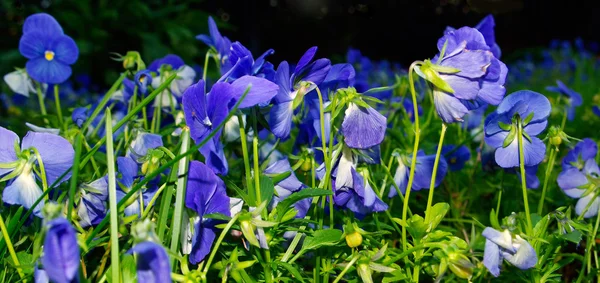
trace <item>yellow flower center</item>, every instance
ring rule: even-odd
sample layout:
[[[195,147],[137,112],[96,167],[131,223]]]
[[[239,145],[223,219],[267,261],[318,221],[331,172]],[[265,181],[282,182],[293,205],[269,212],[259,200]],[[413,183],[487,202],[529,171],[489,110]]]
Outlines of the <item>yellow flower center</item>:
[[[54,59],[55,53],[52,51],[45,51],[45,59],[48,61],[52,61]]]

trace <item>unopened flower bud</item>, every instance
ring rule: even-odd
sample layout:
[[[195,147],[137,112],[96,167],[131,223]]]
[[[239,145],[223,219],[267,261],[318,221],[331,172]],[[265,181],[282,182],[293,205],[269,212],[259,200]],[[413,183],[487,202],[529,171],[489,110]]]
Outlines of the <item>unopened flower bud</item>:
[[[348,246],[352,248],[354,248],[359,246],[362,244],[363,238],[361,234],[357,231],[355,231],[349,234],[346,234],[345,238]]]

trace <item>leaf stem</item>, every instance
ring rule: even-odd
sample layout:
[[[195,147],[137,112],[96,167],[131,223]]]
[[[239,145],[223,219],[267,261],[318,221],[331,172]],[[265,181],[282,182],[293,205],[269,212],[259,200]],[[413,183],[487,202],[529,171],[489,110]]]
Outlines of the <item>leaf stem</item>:
[[[430,185],[428,199],[425,214],[425,222],[427,223],[431,220],[430,212],[433,200],[434,191],[436,179],[437,171],[438,167],[444,140],[445,134],[447,129],[447,125],[443,122],[439,141],[435,159],[433,169]]]
[[[521,179],[523,198],[525,209],[525,215],[527,223],[527,233],[529,236],[533,236],[533,229],[529,207],[526,182],[525,163],[523,143],[523,128],[522,121],[519,117],[517,123],[518,128],[517,129],[519,153],[519,159]]]

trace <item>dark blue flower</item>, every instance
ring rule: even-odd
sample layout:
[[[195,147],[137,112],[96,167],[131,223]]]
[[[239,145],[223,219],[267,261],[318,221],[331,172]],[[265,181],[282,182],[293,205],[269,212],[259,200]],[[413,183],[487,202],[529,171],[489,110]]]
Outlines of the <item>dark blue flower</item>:
[[[567,117],[570,122],[575,118],[575,108],[581,106],[583,102],[583,98],[580,94],[569,88],[563,83],[559,80],[556,80],[557,86],[550,86],[546,87],[547,90],[559,93],[566,96],[567,104],[566,111],[567,109]]]
[[[502,260],[505,259],[514,266],[522,270],[526,270],[535,266],[537,262],[537,256],[535,251],[529,243],[518,235],[513,236],[508,230],[500,232],[490,227],[486,227],[482,233],[486,240],[483,263],[493,276],[498,277],[500,273],[500,268],[502,264]]]
[[[414,178],[411,190],[416,191],[423,189],[429,189],[432,177],[433,168],[435,160],[435,155],[427,155],[422,151],[417,151],[417,157]],[[412,156],[397,156],[398,166],[394,175],[394,181],[404,195],[408,183]],[[438,171],[436,174],[436,178],[434,186],[438,186],[444,178],[448,169],[448,164],[444,158],[440,158],[438,165]],[[390,186],[390,191],[388,195],[391,198],[397,195],[397,191],[395,190],[394,186]]]
[[[496,149],[495,154],[495,159],[497,164],[504,168],[519,167],[519,150],[518,141],[520,137],[518,135],[518,123],[521,123],[523,130],[523,136],[524,166],[533,166],[539,164],[543,159],[545,155],[545,144],[536,136],[542,132],[547,126],[547,119],[550,113],[551,107],[550,103],[544,95],[532,91],[525,90],[515,92],[505,98],[495,111],[486,118],[485,125],[485,142],[491,147]]]
[[[595,160],[596,155],[598,150],[597,145],[593,140],[586,138],[577,144],[572,150],[567,153],[562,162],[563,171],[559,175],[557,180],[559,186],[565,193],[569,197],[579,199],[575,207],[575,211],[579,215],[583,214],[585,218],[596,216],[600,205],[600,197],[596,196],[597,190],[594,182],[600,178],[600,169]]]
[[[221,70],[223,75],[219,81],[231,81],[247,75],[261,77],[270,80],[274,80],[275,72],[272,65],[264,59],[275,52],[272,48],[268,50],[255,60],[251,52],[240,43],[235,41],[231,46],[230,53],[228,59],[232,66],[229,70],[223,69]]]
[[[288,172],[292,173],[289,176],[275,184],[276,195],[273,198],[271,205],[273,207],[293,193],[297,192],[307,187],[307,186],[300,182],[293,171],[287,158],[285,158],[272,163],[263,171],[265,175],[276,175]],[[304,218],[311,204],[312,198],[307,198],[293,204],[297,211],[296,218]]]
[[[494,29],[495,27],[495,21],[493,15],[490,14],[481,20],[475,27],[484,37],[486,43],[496,58],[500,59],[501,55],[501,51],[500,48],[496,42]]]
[[[49,222],[48,227],[44,241],[42,260],[43,265],[49,279],[53,282],[62,283],[79,282],[78,272],[80,263],[80,253],[75,230],[65,218],[60,217]]]
[[[36,149],[39,153],[45,169],[47,184],[52,184],[64,173],[68,171],[73,164],[74,156],[74,151],[72,145],[64,138],[54,134],[33,132],[28,132],[21,142],[21,152],[16,152],[19,141],[19,137],[13,132],[0,126],[0,164],[4,164],[0,169],[0,177],[4,180],[9,180],[9,185],[4,188],[2,198],[4,202],[14,205],[21,205],[27,209],[31,209],[34,202],[42,195],[42,190],[35,180],[41,179],[34,167],[39,166],[39,161],[31,149]],[[41,211],[44,201],[42,201],[34,208],[34,214],[41,218]],[[58,184],[66,181],[71,177],[70,171]]]
[[[142,163],[148,154],[148,150],[157,148],[163,146],[162,138],[161,135],[144,132],[138,132],[137,136],[131,143],[127,152],[126,156],[131,158],[138,163]]]
[[[152,74],[150,70],[141,70],[135,74],[134,79],[135,83],[138,87],[138,92],[141,94],[147,94],[148,86],[152,86]]]
[[[444,145],[442,148],[442,154],[445,158],[449,167],[450,171],[458,171],[462,169],[467,161],[471,159],[471,154],[469,148],[464,145],[458,147],[454,145]]]
[[[334,201],[337,206],[344,207],[355,213],[360,217],[364,216],[371,213],[385,211],[389,207],[377,195],[371,187],[367,178],[360,174],[353,168],[351,168],[352,183],[345,185],[338,189],[336,188],[334,192]]]
[[[505,93],[504,85],[507,73],[507,67],[491,53],[482,34],[474,28],[464,27],[457,30],[451,29],[446,31],[444,36],[438,40],[437,48],[441,52],[445,49],[442,59],[440,53],[432,60],[435,65],[428,61],[423,65],[415,69],[420,76],[434,83],[434,102],[439,116],[446,123],[450,123],[463,120],[463,116],[471,110],[479,107],[485,103],[496,105],[500,103]]]
[[[74,109],[71,116],[73,121],[77,126],[81,128],[85,122],[89,117],[89,111],[88,107],[79,107]]]
[[[68,36],[64,34],[62,29],[53,17],[47,14],[42,13],[32,15],[26,19],[23,30],[24,33],[19,42],[19,50],[21,54],[29,60],[26,64],[27,73],[35,80],[42,83],[59,84],[67,80],[70,76],[72,71],[70,65],[74,64],[77,60],[79,52],[74,40]]]
[[[279,90],[273,102],[273,106],[270,112],[269,119],[269,124],[274,135],[279,138],[283,139],[287,139],[290,134],[294,110],[300,105],[303,100],[304,96],[314,89],[318,85],[323,82],[331,67],[331,62],[327,59],[318,59],[311,63],[318,47],[312,47],[303,55],[290,76],[290,67],[287,61],[281,62],[277,69],[275,81],[279,86]]]
[[[156,283],[161,282],[172,282],[171,277],[170,261],[165,249],[162,245],[149,241],[144,241],[133,246],[132,251],[136,256],[137,262],[136,266],[137,270],[137,280],[140,282]]]
[[[117,182],[118,180],[117,193],[117,200],[121,201],[125,196],[142,177],[139,171],[139,166],[132,158],[126,157],[118,157],[117,160],[118,175]],[[127,205],[124,210],[126,216],[137,215],[141,217],[142,211],[149,203],[154,196],[158,188],[156,180],[152,180],[145,185],[145,187],[138,191],[128,199],[126,203]],[[139,196],[140,192],[143,196]]]
[[[198,215],[199,221],[195,223],[194,232],[192,243],[192,249],[189,260],[192,264],[196,264],[203,260],[210,251],[213,242],[215,238],[215,221],[211,219],[203,219],[204,215],[215,213],[220,213],[230,217],[230,212],[229,207],[231,199],[227,196],[224,182],[217,176],[213,173],[212,169],[200,162],[196,161],[190,161],[185,202],[186,207],[194,211]]]
[[[106,204],[108,196],[108,188],[107,177],[104,176],[88,184],[84,184],[80,186],[81,190],[81,199],[77,209],[79,220],[81,227],[86,228],[90,226],[99,224],[104,218],[106,216],[107,208]]]
[[[208,20],[209,31],[209,35],[202,34],[195,37],[216,51],[219,60],[223,69],[224,64],[226,70],[222,70],[222,73],[226,72],[231,66],[228,57],[230,53],[231,46],[231,42],[228,38],[221,35],[215,22],[211,16]]]

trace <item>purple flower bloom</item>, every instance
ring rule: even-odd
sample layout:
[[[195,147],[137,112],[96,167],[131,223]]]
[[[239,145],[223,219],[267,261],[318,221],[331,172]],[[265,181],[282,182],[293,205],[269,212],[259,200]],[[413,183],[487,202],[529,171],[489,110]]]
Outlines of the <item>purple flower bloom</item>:
[[[505,93],[504,85],[507,73],[507,67],[491,53],[482,34],[475,28],[464,27],[457,30],[451,29],[446,30],[445,35],[438,40],[437,46],[440,53],[446,46],[445,53],[441,59],[438,54],[434,58],[435,66],[429,60],[423,65],[415,69],[420,76],[434,83],[434,102],[439,116],[446,124],[458,121],[462,122],[465,114],[485,103],[496,105],[501,101]]]
[[[193,210],[198,214],[199,220],[195,225],[192,243],[192,250],[189,259],[190,263],[196,264],[203,260],[209,252],[215,237],[215,221],[211,219],[202,219],[205,214],[220,213],[230,217],[229,205],[231,199],[227,196],[225,186],[222,180],[214,174],[211,168],[198,161],[191,161],[189,167],[189,172],[185,202],[186,207]]]
[[[128,191],[131,190],[135,183],[142,178],[139,173],[139,168],[137,163],[132,159],[128,157],[117,157],[117,165],[119,178],[117,180],[118,184],[116,194],[117,192],[117,200],[120,201],[124,198]],[[158,188],[154,180],[148,183],[144,188],[133,195],[127,200],[127,205],[124,211],[126,216],[137,215],[141,217],[142,211],[148,204],[156,192]],[[139,194],[142,194],[141,201]]]
[[[500,273],[500,268],[502,264],[502,260],[505,259],[510,263],[522,270],[533,268],[537,262],[537,256],[535,251],[532,246],[518,235],[517,234],[514,238],[508,230],[501,232],[487,226],[482,233],[486,240],[483,263],[493,276],[498,277]]]
[[[152,75],[150,70],[141,70],[135,74],[134,79],[135,83],[138,87],[138,91],[142,94],[146,94],[148,89],[147,88],[152,85]]]
[[[331,62],[327,59],[318,59],[311,63],[318,47],[312,47],[303,55],[290,76],[290,67],[287,61],[281,62],[277,69],[275,80],[279,86],[279,90],[273,102],[273,107],[270,112],[269,122],[272,131],[275,136],[281,139],[287,139],[290,134],[294,110],[300,105],[303,100],[304,96],[324,81],[331,67]]]
[[[26,64],[27,73],[34,79],[42,83],[59,84],[67,80],[70,76],[72,71],[70,65],[74,64],[77,60],[79,52],[74,40],[64,34],[62,29],[53,17],[44,13],[40,13],[29,16],[26,20],[23,29],[23,35],[20,40],[19,45],[19,50],[21,54],[29,60]]]
[[[368,181],[367,178],[356,172],[355,168],[351,168],[352,181],[352,185],[345,185],[338,189],[335,189],[334,196],[334,201],[337,206],[344,207],[357,214],[359,217],[364,216],[370,213],[385,211],[388,207],[386,203],[381,200],[373,190]]]
[[[475,28],[484,36],[486,43],[495,57],[499,59],[501,56],[501,52],[500,48],[496,42],[494,29],[495,25],[495,21],[493,15],[490,14],[484,18],[477,24]]]
[[[161,282],[172,282],[171,277],[171,270],[168,256],[165,249],[162,245],[149,241],[144,241],[133,246],[132,250],[137,257],[137,278],[139,282],[148,282],[152,283]]]
[[[163,58],[155,60],[147,69],[158,74],[158,76],[150,81],[153,88],[157,88],[170,76],[174,73],[178,75],[170,84],[169,89],[165,89],[162,93],[158,95],[154,102],[153,107],[171,108],[171,105],[177,106],[180,99],[186,89],[193,84],[196,74],[193,68],[184,64],[183,60],[178,55],[169,54]]]
[[[44,241],[42,260],[43,265],[49,279],[53,282],[64,283],[79,282],[78,272],[80,263],[80,253],[75,230],[67,220],[61,217],[53,220],[49,222],[48,227]]]
[[[89,109],[86,107],[79,107],[74,109],[71,116],[73,121],[77,126],[81,128],[85,122],[89,117]]]
[[[6,165],[0,167],[0,181],[10,180],[9,185],[4,188],[2,198],[4,202],[14,205],[22,205],[27,209],[31,209],[34,202],[41,196],[42,191],[35,179],[42,179],[34,169],[35,166],[39,166],[39,161],[31,149],[36,149],[39,153],[45,169],[47,184],[51,185],[64,173],[73,165],[74,155],[74,151],[72,145],[65,139],[57,135],[46,133],[28,132],[21,142],[21,148],[19,153],[18,151],[19,137],[13,132],[0,126],[0,164]],[[34,208],[34,214],[41,218],[41,211],[44,201],[42,201]],[[70,171],[58,184],[66,181],[71,177]]]
[[[519,167],[519,150],[518,141],[520,137],[518,135],[518,123],[522,123],[523,133],[524,166],[533,166],[539,164],[543,159],[545,155],[545,144],[536,136],[542,132],[546,127],[551,108],[550,103],[546,97],[541,94],[532,91],[522,90],[513,93],[505,98],[495,111],[486,118],[485,125],[485,142],[491,147],[496,149],[495,154],[495,159],[497,164],[504,168]]]
[[[232,65],[229,70],[221,69],[223,76],[219,81],[231,81],[247,75],[265,78],[269,80],[273,80],[275,73],[273,65],[265,60],[266,57],[274,53],[273,49],[268,50],[255,60],[254,59],[250,51],[238,42],[234,42],[231,46],[231,48],[228,60]]]
[[[241,97],[248,87],[250,89],[245,98],[240,104],[239,108],[246,108],[268,102],[277,92],[277,85],[263,78],[248,76],[244,76],[230,84],[228,83],[216,83],[208,94],[204,92],[204,81],[200,80],[198,83],[191,86],[186,90],[183,96],[183,103],[186,123],[190,129],[190,133],[193,140],[197,143],[202,142],[211,132],[215,128],[227,117],[230,105]],[[200,150],[206,160],[206,164],[212,168],[215,173],[226,175],[228,171],[227,161],[225,157],[220,139],[222,128]]]
[[[162,138],[160,135],[143,132],[139,132],[135,140],[131,143],[127,152],[126,156],[131,158],[138,163],[142,163],[147,156],[150,149],[154,149],[163,146]]]
[[[287,172],[291,173],[289,176],[275,184],[276,195],[273,198],[271,205],[273,207],[293,193],[308,187],[301,182],[300,182],[293,171],[287,158],[284,158],[271,164],[264,170],[264,174],[268,176],[281,174]],[[297,211],[296,218],[304,218],[312,202],[312,198],[307,198],[293,204]]]
[[[103,220],[106,215],[107,208],[106,204],[108,196],[108,190],[107,177],[104,176],[88,184],[84,184],[80,186],[81,190],[81,199],[77,209],[79,220],[81,227],[85,228],[90,226],[99,224]]]
[[[351,148],[364,149],[379,145],[383,140],[385,135],[385,131],[387,127],[387,118],[382,115],[377,111],[369,106],[365,107],[357,105],[356,103],[350,102],[345,112],[345,116],[342,125],[342,133],[344,136],[344,142]]]
[[[563,171],[559,175],[557,180],[559,186],[565,193],[569,197],[579,199],[575,207],[575,211],[579,215],[583,214],[585,218],[596,216],[600,205],[600,197],[596,196],[597,190],[593,180],[600,178],[600,169],[595,161],[595,157],[597,153],[597,145],[593,140],[586,138],[577,144],[572,150],[568,152],[562,162]]]
[[[567,109],[567,117],[570,122],[575,118],[575,108],[581,106],[583,102],[583,98],[580,94],[569,88],[563,83],[559,80],[556,80],[557,86],[550,86],[546,87],[546,90],[556,92],[566,96],[567,104],[566,111]]]
[[[196,36],[196,38],[215,50],[221,63],[222,73],[226,72],[231,66],[231,63],[229,63],[228,57],[230,53],[231,46],[231,42],[228,38],[221,35],[215,22],[211,16],[208,20],[209,30],[209,35],[204,35],[204,34]]]
[[[411,190],[416,191],[423,189],[428,189],[430,186],[435,159],[435,155],[427,155],[422,151],[417,151],[417,158],[414,179]],[[412,157],[412,156],[398,156],[397,159],[399,164],[394,175],[394,181],[404,195],[408,183],[410,172],[410,168]],[[438,165],[438,171],[436,175],[435,186],[438,186],[444,178],[448,169],[448,164],[444,158],[440,158]],[[387,197],[391,198],[397,195],[397,192],[393,186],[390,186],[390,191]]]
[[[458,171],[462,169],[467,161],[471,159],[471,154],[469,148],[464,145],[458,147],[454,145],[444,145],[442,148],[442,154],[445,158],[449,167],[450,171]]]

